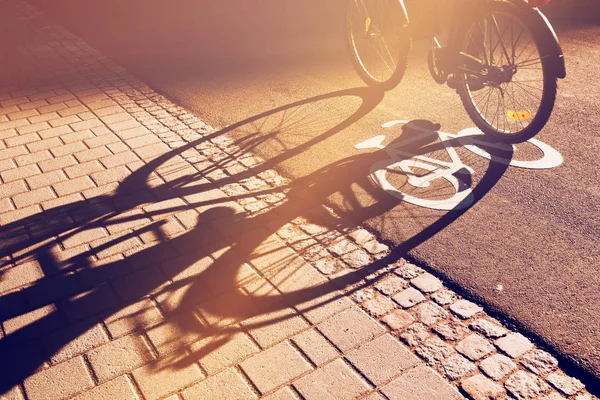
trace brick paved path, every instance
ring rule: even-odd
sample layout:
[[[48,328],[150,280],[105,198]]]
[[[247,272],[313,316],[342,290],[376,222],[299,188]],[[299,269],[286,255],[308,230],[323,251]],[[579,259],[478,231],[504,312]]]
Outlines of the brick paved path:
[[[229,399],[262,397],[272,399],[425,399],[495,398],[592,399],[580,382],[560,372],[555,358],[487,316],[482,309],[445,288],[440,280],[394,254],[371,234],[340,219],[320,204],[328,184],[322,175],[291,183],[270,169],[270,165],[160,95],[21,0],[0,0],[0,40],[3,58],[0,69],[0,399]]]

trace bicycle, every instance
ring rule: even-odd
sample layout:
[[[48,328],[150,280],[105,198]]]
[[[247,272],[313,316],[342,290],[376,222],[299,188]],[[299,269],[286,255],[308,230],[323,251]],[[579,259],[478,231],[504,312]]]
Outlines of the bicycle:
[[[550,23],[536,5],[545,4],[550,0],[490,0],[462,0],[460,7],[456,2],[455,9],[463,14],[453,19],[447,47],[442,47],[437,37],[437,26],[419,34],[419,25],[428,23],[425,18],[412,23],[404,0],[349,0],[347,19],[348,38],[354,66],[362,79],[370,86],[388,90],[398,85],[405,73],[412,39],[426,38],[432,41],[428,58],[429,71],[438,84],[447,83],[456,90],[470,118],[481,131],[501,142],[520,143],[534,137],[546,124],[554,107],[557,91],[557,80],[566,77],[564,57],[556,35]],[[431,0],[420,0],[422,5]]]

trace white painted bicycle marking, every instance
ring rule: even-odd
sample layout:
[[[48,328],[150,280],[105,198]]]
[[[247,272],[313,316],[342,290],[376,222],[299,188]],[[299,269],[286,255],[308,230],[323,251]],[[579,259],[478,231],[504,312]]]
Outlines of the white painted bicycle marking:
[[[375,163],[371,168],[370,174],[373,181],[389,194],[411,204],[431,209],[446,211],[468,208],[475,201],[471,188],[457,177],[457,173],[473,175],[475,171],[469,166],[463,163],[455,149],[450,143],[450,139],[456,139],[466,149],[484,158],[491,160],[493,156],[479,146],[494,147],[503,150],[516,150],[514,145],[487,143],[477,137],[483,134],[476,128],[462,130],[458,135],[437,131],[433,131],[423,127],[413,126],[414,130],[422,132],[402,141],[386,146],[382,145],[387,136],[382,135],[371,138],[354,146],[357,149],[375,149],[385,150],[389,158]],[[433,181],[440,179],[446,180],[454,190],[454,194],[450,198],[437,200],[433,199],[425,199],[407,194],[389,182],[387,176],[391,171],[400,173],[406,176],[408,184],[416,188],[428,188]],[[530,139],[528,143],[538,148],[543,154],[542,159],[525,161],[494,156],[492,161],[507,164],[511,166],[530,169],[543,169],[554,168],[562,164],[563,158],[560,153],[548,145],[536,139]],[[410,144],[432,134],[437,134],[442,145],[450,157],[450,162],[419,155],[414,155],[403,150]],[[400,120],[385,122],[382,128],[389,128],[399,125],[406,125],[410,121]],[[417,175],[416,169],[430,172],[424,175]]]
[[[543,154],[542,159],[528,161],[512,159],[507,159],[494,157],[494,161],[507,163],[511,166],[528,169],[551,169],[560,166],[564,161],[562,155],[555,149],[543,142],[534,138],[527,140],[528,143],[537,147]],[[459,141],[465,148],[474,153],[489,160],[491,159],[490,154],[480,147],[477,146],[477,142],[489,146],[487,142],[478,141],[477,136],[484,135],[476,128],[469,128],[459,132],[457,136]]]

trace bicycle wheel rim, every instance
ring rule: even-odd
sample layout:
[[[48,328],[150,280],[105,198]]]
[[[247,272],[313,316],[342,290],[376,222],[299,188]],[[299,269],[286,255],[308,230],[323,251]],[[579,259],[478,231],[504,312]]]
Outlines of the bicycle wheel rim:
[[[347,23],[349,38],[354,59],[369,84],[385,84],[393,80],[404,67],[402,62],[406,54],[405,44],[409,39],[403,29],[402,11],[396,0],[351,0],[348,12]]]
[[[475,74],[469,74],[466,66],[460,76],[459,83],[468,103],[472,108],[476,123],[484,132],[505,137],[509,140],[523,136],[533,136],[540,128],[540,122],[545,123],[549,114],[546,101],[548,85],[545,62],[533,32],[529,30],[526,23],[517,14],[517,10],[494,10],[470,25],[466,32],[462,46],[463,52],[473,55],[480,60],[488,71],[492,71],[498,75],[498,70],[514,70],[503,79],[492,79],[481,89],[481,79],[473,84]]]

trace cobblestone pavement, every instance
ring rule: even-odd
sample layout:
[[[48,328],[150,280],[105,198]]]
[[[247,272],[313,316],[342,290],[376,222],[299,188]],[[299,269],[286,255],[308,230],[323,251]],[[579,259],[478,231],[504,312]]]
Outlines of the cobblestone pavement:
[[[438,278],[398,256],[369,232],[346,222],[321,204],[319,176],[293,183],[277,174],[267,162],[156,93],[120,67],[21,0],[0,0],[3,61],[0,67],[0,322],[0,399],[228,399],[264,397],[270,399],[461,399],[593,399],[582,383],[562,372],[555,357],[536,347],[520,333],[509,331],[477,305],[448,290]]]

